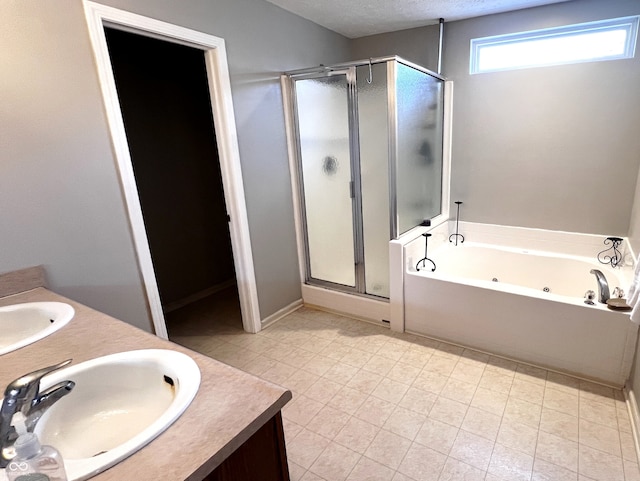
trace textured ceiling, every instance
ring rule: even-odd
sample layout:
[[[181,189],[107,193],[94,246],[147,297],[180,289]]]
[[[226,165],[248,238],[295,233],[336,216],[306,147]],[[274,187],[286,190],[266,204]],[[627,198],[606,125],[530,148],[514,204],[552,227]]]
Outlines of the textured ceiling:
[[[356,38],[364,36],[423,26],[438,23],[439,18],[451,21],[567,1],[568,0],[266,0],[282,8],[350,38]]]

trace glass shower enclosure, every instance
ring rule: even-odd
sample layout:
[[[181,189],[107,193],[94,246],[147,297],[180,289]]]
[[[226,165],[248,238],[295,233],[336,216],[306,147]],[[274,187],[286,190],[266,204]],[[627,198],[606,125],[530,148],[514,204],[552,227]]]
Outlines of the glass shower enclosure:
[[[433,72],[394,56],[346,64],[288,72],[283,76],[291,121],[288,130],[297,158],[295,163],[305,254],[305,283],[385,299],[389,298],[389,241],[442,213],[443,170],[444,79]]]

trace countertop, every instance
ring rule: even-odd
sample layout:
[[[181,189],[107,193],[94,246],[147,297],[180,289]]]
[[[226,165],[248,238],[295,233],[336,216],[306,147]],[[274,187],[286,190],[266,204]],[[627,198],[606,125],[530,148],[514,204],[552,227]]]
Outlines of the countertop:
[[[148,445],[110,469],[92,478],[97,481],[150,480],[201,480],[214,469],[281,409],[291,398],[291,392],[281,387],[267,382],[176,344],[164,340],[88,307],[54,293],[41,286],[28,291],[0,298],[0,306],[18,303],[40,301],[61,301],[71,304],[76,312],[69,324],[47,338],[13,352],[0,356],[0,384],[2,388],[21,375],[72,357],[74,364],[94,358],[118,352],[150,348],[170,349],[188,354],[195,360],[201,371],[201,384],[195,399],[177,421]]]

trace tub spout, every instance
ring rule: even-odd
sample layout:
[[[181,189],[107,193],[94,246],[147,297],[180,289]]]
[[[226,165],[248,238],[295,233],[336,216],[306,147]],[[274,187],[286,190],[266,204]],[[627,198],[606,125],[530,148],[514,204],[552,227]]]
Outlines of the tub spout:
[[[605,304],[610,298],[610,293],[608,283],[605,276],[600,270],[596,269],[591,269],[590,273],[595,275],[597,280],[598,288],[598,302]]]

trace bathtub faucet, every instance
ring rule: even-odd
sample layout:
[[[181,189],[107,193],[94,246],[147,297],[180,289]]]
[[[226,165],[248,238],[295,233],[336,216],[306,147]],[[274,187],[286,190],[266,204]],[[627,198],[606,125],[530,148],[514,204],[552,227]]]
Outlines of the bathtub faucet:
[[[591,269],[590,273],[595,275],[597,280],[598,288],[598,302],[605,304],[610,298],[610,293],[608,283],[605,276],[600,270],[596,269]]]

